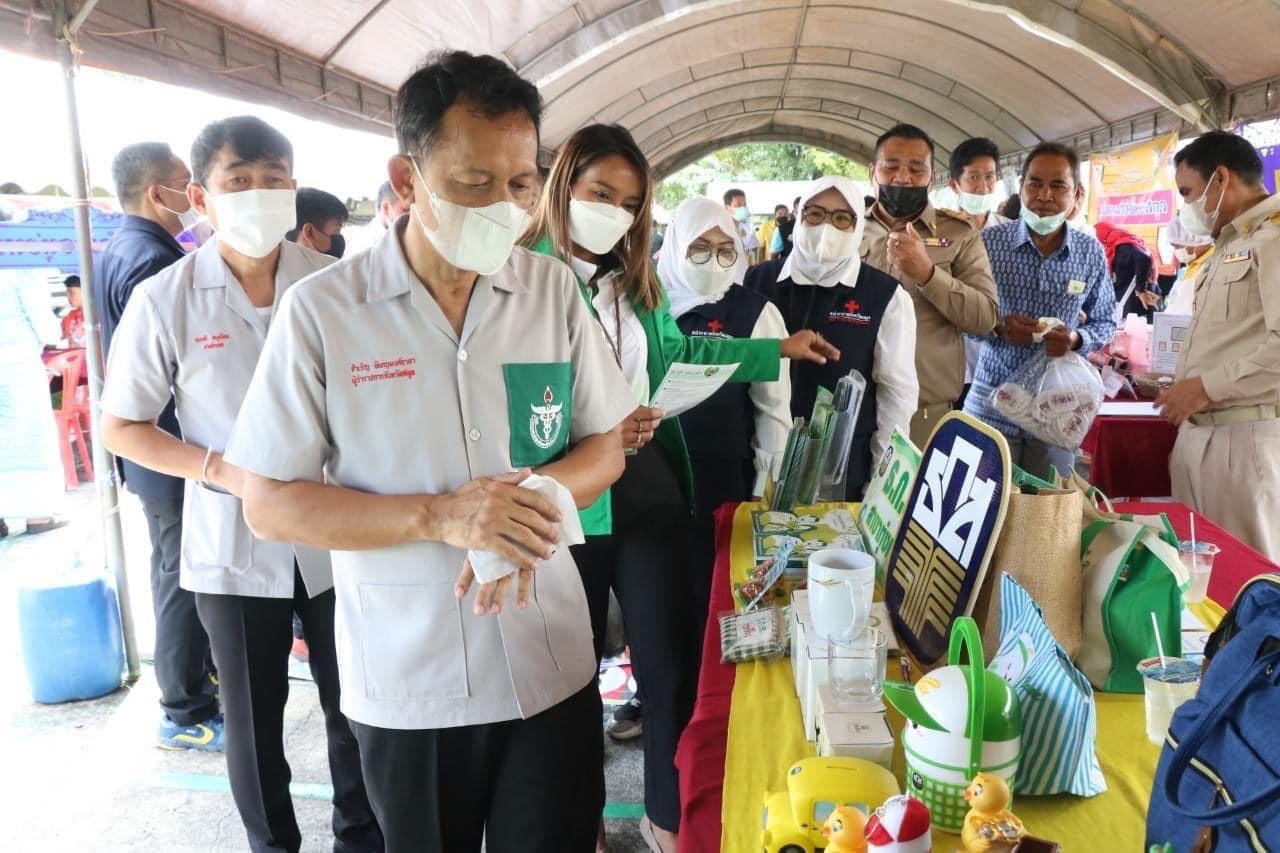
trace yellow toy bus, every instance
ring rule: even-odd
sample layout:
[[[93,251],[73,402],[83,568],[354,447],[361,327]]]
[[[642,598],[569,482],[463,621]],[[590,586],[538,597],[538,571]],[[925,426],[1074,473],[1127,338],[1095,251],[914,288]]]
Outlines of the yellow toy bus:
[[[812,853],[825,847],[826,840],[822,833],[824,823],[838,805],[847,805],[869,814],[887,799],[900,793],[897,781],[891,772],[879,765],[861,759],[842,757],[816,757],[799,760],[788,770],[787,791],[767,793],[764,797],[762,842],[764,853]]]

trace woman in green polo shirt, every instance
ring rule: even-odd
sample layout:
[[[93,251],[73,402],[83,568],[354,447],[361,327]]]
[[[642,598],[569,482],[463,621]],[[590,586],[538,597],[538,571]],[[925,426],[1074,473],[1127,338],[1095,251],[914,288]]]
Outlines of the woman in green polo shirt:
[[[693,613],[690,556],[692,477],[687,449],[678,421],[647,405],[672,363],[739,364],[731,382],[776,381],[782,358],[803,358],[821,362],[840,354],[814,332],[806,330],[786,339],[723,340],[685,337],[669,313],[666,296],[649,257],[653,182],[648,163],[628,131],[618,126],[597,124],[582,128],[560,149],[525,241],[531,248],[563,259],[575,269],[585,300],[592,306],[602,332],[635,397],[638,406],[621,427],[628,458],[625,472],[611,492],[581,514],[588,542],[572,549],[587,594],[598,658],[601,654],[610,587],[621,606],[637,682],[643,686],[646,813],[640,829],[652,849],[675,852],[679,818],[678,783],[674,759],[678,739],[691,711],[698,676],[693,644],[707,614]]]

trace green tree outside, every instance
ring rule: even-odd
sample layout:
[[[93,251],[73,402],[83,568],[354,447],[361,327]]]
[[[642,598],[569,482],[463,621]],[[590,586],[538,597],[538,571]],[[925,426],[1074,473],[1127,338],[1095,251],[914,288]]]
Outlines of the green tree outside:
[[[656,194],[657,202],[669,212],[687,198],[703,195],[709,182],[716,179],[743,181],[797,181],[810,180],[827,175],[838,175],[865,181],[869,175],[866,167],[833,152],[797,143],[747,143],[718,151],[672,174],[657,185]]]

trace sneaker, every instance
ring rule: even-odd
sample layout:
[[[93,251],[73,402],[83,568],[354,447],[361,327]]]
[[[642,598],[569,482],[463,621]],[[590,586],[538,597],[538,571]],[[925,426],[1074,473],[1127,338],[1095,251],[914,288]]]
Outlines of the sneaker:
[[[222,714],[218,714],[208,720],[188,726],[181,726],[164,716],[159,727],[157,739],[159,746],[164,749],[175,750],[187,749],[196,751],[217,752],[224,752],[224,723]]]
[[[291,649],[291,656],[296,660],[302,663],[307,663],[309,660],[309,649],[305,639],[298,637],[294,637]]]
[[[616,741],[629,741],[639,738],[642,734],[643,729],[640,702],[635,698],[620,706],[614,713],[613,718],[606,727],[606,733]]]

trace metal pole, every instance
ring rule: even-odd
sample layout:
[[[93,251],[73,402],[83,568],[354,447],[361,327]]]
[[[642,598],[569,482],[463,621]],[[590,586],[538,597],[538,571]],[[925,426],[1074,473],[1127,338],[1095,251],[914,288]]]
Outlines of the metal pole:
[[[127,666],[127,684],[133,684],[140,676],[140,666],[130,600],[115,474],[115,459],[105,448],[101,440],[100,400],[103,374],[102,347],[93,295],[93,264],[90,219],[89,190],[81,140],[75,81],[76,65],[72,42],[74,35],[68,26],[67,0],[53,0],[53,26],[59,60],[63,74],[72,164],[72,188],[82,290],[82,307],[87,335],[87,361],[93,432],[92,452],[96,486],[103,530],[104,554],[108,568],[115,577]]]

